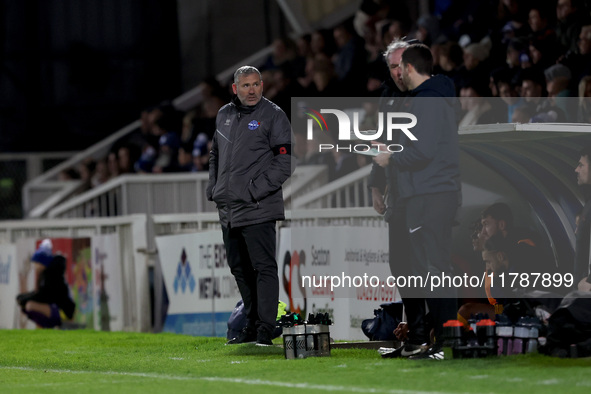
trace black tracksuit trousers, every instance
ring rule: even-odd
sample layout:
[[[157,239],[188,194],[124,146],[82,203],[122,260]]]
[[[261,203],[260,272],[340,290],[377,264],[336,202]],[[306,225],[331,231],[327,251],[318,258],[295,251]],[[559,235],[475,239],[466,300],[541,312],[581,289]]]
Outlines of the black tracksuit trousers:
[[[279,294],[279,283],[277,271],[276,252],[276,222],[272,221],[259,224],[237,227],[226,227],[222,226],[223,238],[226,250],[229,267],[237,283],[244,304],[244,308],[247,316],[247,326],[261,330],[271,332],[275,329]]]
[[[389,226],[390,265],[393,276],[420,276],[424,281],[428,276],[452,275],[451,252],[453,222],[458,206],[458,192],[447,192],[412,197],[398,202]],[[409,342],[417,344],[429,342],[429,328],[434,328],[436,340],[441,340],[442,326],[448,320],[457,318],[457,292],[453,287],[437,288],[430,290],[430,281],[423,286],[408,286],[399,290],[402,297],[409,327]],[[431,319],[427,321],[427,305]]]

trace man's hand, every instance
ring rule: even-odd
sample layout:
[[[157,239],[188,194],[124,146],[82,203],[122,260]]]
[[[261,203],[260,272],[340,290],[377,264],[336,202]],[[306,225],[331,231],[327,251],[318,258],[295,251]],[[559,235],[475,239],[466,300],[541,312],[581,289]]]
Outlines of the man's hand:
[[[388,166],[390,158],[390,153],[381,153],[374,157],[374,162],[380,166],[380,167],[384,168]]]
[[[401,322],[393,332],[397,339],[401,341],[407,340],[408,336],[409,328],[407,323],[405,322]]]
[[[373,208],[377,213],[382,215],[385,213],[386,209],[386,205],[385,205],[383,196],[379,189],[375,187],[371,187],[372,195]]]
[[[587,291],[587,292],[591,291],[591,282],[590,284],[587,280],[587,277],[584,277],[578,284],[578,290],[583,291]]]
[[[391,155],[388,151],[385,144],[374,141],[372,141],[372,148],[376,148],[379,152],[383,152],[374,157],[373,161],[381,167],[384,168],[389,164],[390,156]]]

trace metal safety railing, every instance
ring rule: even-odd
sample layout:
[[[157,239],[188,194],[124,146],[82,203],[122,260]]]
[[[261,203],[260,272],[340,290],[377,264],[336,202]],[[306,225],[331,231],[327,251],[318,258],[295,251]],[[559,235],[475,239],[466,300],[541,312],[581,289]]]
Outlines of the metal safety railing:
[[[215,211],[215,204],[207,200],[205,192],[208,182],[208,172],[196,173],[124,175],[111,180],[106,183],[70,199],[48,210],[47,216],[52,218],[107,217],[127,215],[139,213],[154,214],[161,214],[211,212]],[[302,166],[297,168],[292,176],[284,186],[284,196],[286,207],[290,207],[293,201],[301,198],[311,192],[322,188],[327,182],[327,170],[325,166]]]

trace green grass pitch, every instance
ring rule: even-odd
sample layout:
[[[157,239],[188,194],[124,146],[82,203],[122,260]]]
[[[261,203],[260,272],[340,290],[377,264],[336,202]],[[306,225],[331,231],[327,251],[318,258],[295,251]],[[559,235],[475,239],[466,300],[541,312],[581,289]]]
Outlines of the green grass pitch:
[[[469,360],[419,361],[396,359],[381,359],[376,350],[344,349],[333,349],[330,357],[285,360],[281,347],[262,348],[251,345],[225,346],[224,338],[209,338],[178,335],[112,332],[43,330],[0,330],[0,393],[223,393],[227,394],[266,393],[420,393],[428,392],[449,393],[589,393],[591,389],[591,359],[559,359],[538,355],[511,356]]]

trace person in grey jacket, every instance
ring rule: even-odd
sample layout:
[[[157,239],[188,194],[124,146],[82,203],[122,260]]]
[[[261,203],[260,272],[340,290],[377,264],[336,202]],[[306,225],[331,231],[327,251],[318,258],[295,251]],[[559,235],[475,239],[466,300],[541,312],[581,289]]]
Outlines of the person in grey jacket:
[[[229,267],[236,281],[242,297],[248,323],[239,336],[230,340],[228,344],[248,343],[256,341],[257,345],[271,345],[276,320],[279,291],[276,256],[276,221],[284,219],[282,185],[293,173],[291,150],[292,132],[288,118],[278,106],[262,96],[263,84],[260,72],[252,66],[244,66],[236,70],[232,87],[235,96],[232,101],[219,110],[216,120],[216,127],[209,163],[209,182],[206,193],[208,199],[217,205]]]

